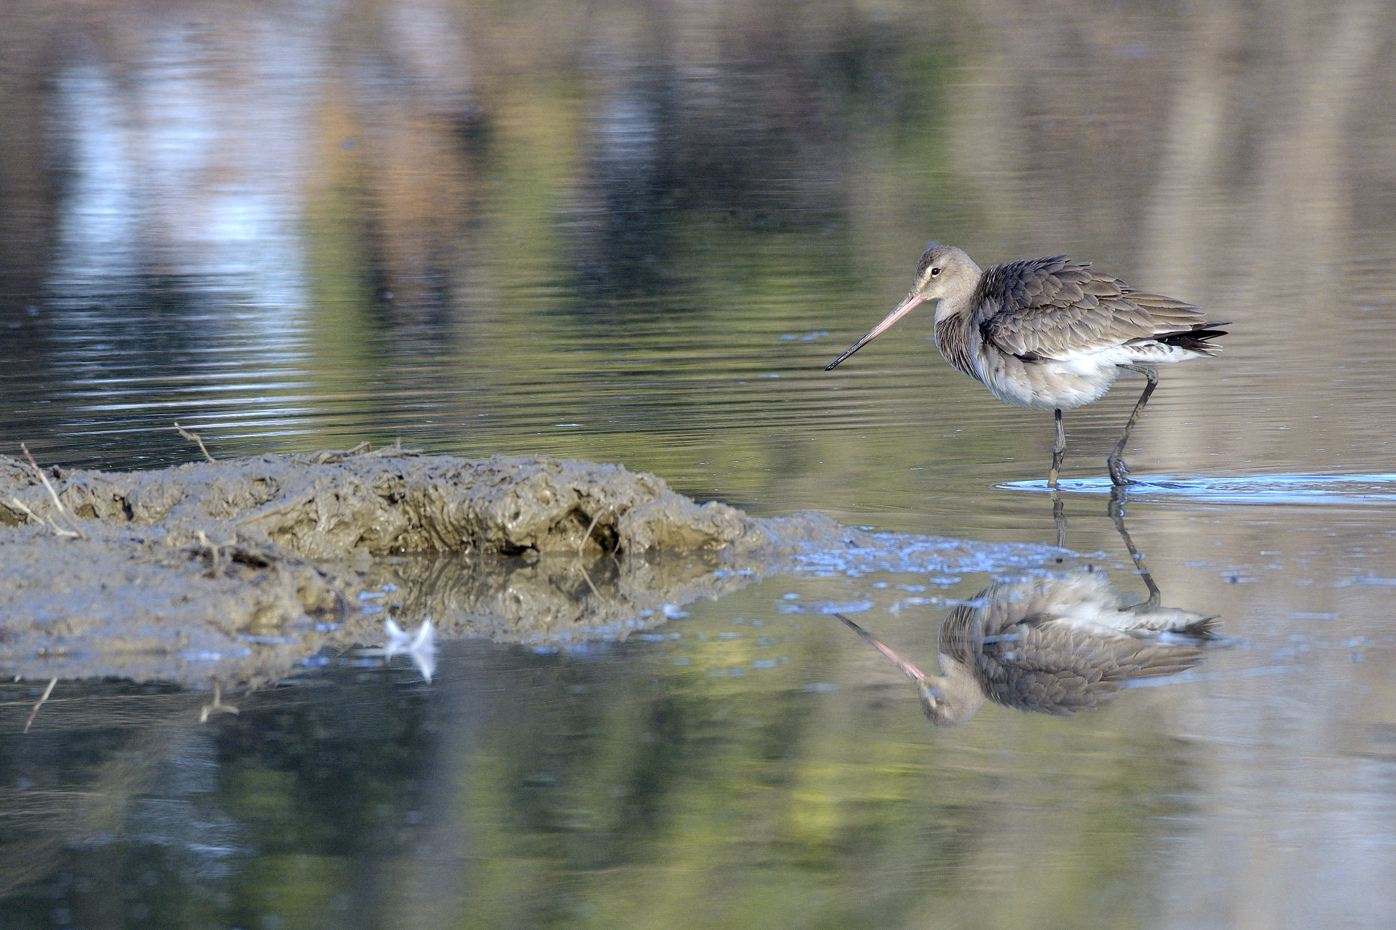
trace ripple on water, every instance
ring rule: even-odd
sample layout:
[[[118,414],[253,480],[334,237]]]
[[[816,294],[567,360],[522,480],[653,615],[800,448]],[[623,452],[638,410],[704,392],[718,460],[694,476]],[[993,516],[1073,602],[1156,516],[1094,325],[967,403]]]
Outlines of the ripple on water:
[[[1331,505],[1387,505],[1396,503],[1396,473],[1363,473],[1359,474],[1284,474],[1226,477],[1186,476],[1146,476],[1132,480],[1127,492],[1131,498],[1181,498],[1204,503]],[[1107,477],[1062,480],[1060,489],[1066,492],[1104,495],[1111,492],[1112,486]],[[1000,485],[1002,489],[1035,492],[1049,492],[1045,481],[1015,481]]]

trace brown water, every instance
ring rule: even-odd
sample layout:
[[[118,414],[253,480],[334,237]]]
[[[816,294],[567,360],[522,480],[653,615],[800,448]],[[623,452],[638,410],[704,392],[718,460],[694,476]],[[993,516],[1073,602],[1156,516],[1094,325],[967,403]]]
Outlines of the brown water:
[[[220,455],[389,441],[466,454],[541,452],[619,462],[661,474],[680,490],[770,515],[815,508],[852,524],[977,541],[984,558],[908,571],[828,569],[762,581],[639,633],[566,646],[445,641],[430,685],[403,661],[323,654],[281,685],[223,697],[241,712],[198,718],[212,696],[154,682],[62,681],[24,734],[42,680],[0,687],[0,926],[1389,926],[1396,921],[1396,649],[1392,375],[1396,373],[1396,87],[1388,73],[1396,21],[1386,3],[1168,10],[1133,4],[808,4],[798,12],[746,3],[128,2],[10,0],[0,12],[0,414],[8,453],[23,439],[44,462],[131,467],[188,460],[175,420],[200,431]],[[989,543],[1054,543],[1051,501],[1004,485],[1043,477],[1050,419],[1003,406],[939,361],[915,317],[832,375],[820,368],[903,294],[929,237],[964,245],[981,263],[1063,251],[1235,322],[1222,359],[1168,370],[1132,445],[1136,475],[1165,481],[1130,500],[1126,521],[1169,605],[1218,616],[1223,637],[1191,671],[1072,718],[987,706],[960,728],[931,728],[907,680],[828,614],[834,605],[923,665],[948,607],[998,579],[1054,566],[1045,548],[1006,558]],[[1134,597],[1144,596],[1100,495],[1069,494],[1067,543]],[[1095,480],[1134,391],[1127,383],[1104,403],[1068,416],[1070,478]]]

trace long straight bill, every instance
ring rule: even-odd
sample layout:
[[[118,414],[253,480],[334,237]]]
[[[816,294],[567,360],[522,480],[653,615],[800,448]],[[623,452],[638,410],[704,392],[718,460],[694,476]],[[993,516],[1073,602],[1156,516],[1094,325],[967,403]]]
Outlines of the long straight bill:
[[[924,301],[924,297],[913,292],[906,297],[902,302],[877,325],[841,355],[825,366],[825,371],[832,370],[889,329]]]
[[[840,613],[835,612],[834,615],[907,675],[907,677],[917,682],[925,682],[927,675],[913,663],[903,658],[889,647],[874,637],[852,620]]]

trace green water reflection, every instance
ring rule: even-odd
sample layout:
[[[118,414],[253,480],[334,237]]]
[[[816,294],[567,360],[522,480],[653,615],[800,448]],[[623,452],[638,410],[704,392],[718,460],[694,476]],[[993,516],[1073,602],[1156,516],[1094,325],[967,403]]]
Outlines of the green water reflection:
[[[307,687],[253,695],[213,727],[192,727],[193,699],[182,718],[115,729],[98,711],[82,729],[33,738],[11,764],[33,779],[71,778],[70,832],[11,847],[49,858],[56,875],[10,905],[41,919],[48,893],[80,926],[137,919],[256,926],[275,914],[283,925],[517,926],[522,925],[739,925],[754,920],[820,925],[913,920],[921,913],[972,914],[984,907],[975,892],[1016,871],[1018,855],[1053,854],[1025,891],[1063,923],[1097,922],[1109,913],[1100,883],[1122,897],[1171,816],[1186,811],[1191,751],[1158,734],[1108,738],[1062,724],[985,733],[967,745],[930,736],[914,707],[880,692],[869,697],[805,688],[809,668],[840,645],[836,637],[811,636],[787,664],[734,679],[720,673],[742,666],[731,650],[702,643],[701,620],[678,647],[614,649],[593,657],[534,657],[454,644],[446,650],[446,677],[429,690],[381,674],[331,673]],[[1008,751],[1052,760],[1037,771],[1000,771],[994,760]],[[71,745],[89,733],[96,772],[78,772]],[[1063,811],[1051,785],[1064,779],[1088,784]],[[31,747],[66,742],[58,759],[36,764]],[[1034,854],[1031,834],[1045,828],[1051,840]],[[23,793],[16,814],[36,802]]]

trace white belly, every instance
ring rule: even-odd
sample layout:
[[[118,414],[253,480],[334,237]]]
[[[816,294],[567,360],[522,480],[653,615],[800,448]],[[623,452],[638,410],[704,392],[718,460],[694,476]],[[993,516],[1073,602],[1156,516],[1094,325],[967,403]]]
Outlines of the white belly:
[[[1027,362],[995,352],[981,352],[975,360],[980,379],[997,398],[1006,403],[1038,409],[1073,409],[1096,401],[1110,389],[1119,374],[1119,365],[1129,360],[1113,358],[1115,353],[1093,353],[1066,360],[1049,360]]]
[[[942,333],[945,324],[937,320],[936,343],[942,354],[953,366],[979,380],[1000,400],[1006,403],[1038,409],[1074,409],[1096,401],[1112,387],[1121,370],[1120,366],[1169,364],[1199,357],[1202,353],[1156,342],[1135,342],[1078,351],[1066,357],[1025,361],[986,344],[974,327],[965,326],[961,333],[952,328]]]

